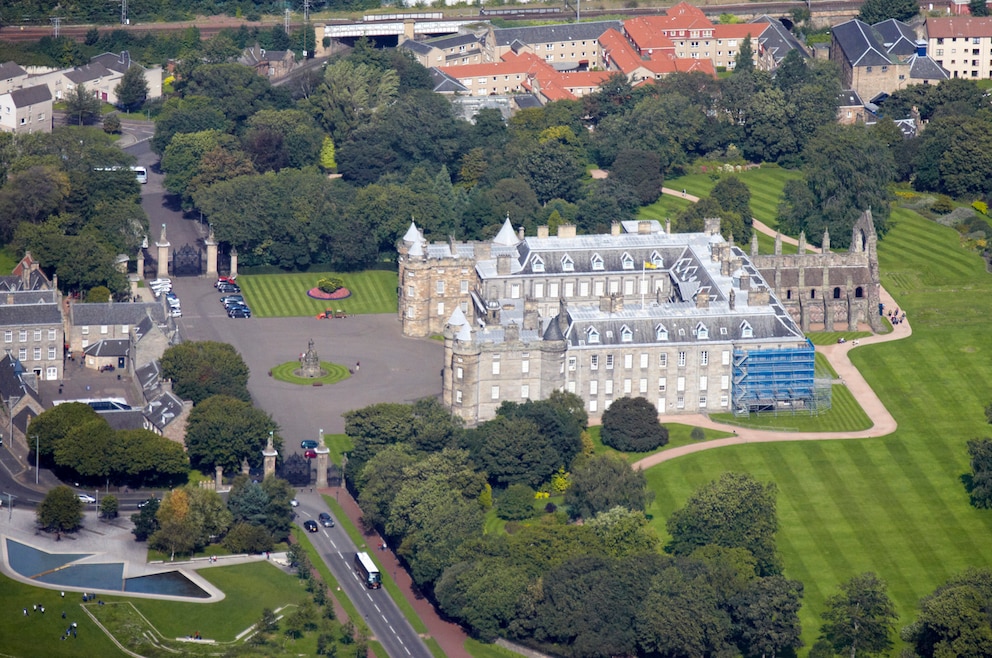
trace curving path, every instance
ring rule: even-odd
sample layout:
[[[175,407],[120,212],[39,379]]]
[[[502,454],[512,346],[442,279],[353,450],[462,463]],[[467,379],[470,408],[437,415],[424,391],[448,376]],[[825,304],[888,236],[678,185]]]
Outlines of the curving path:
[[[672,420],[732,433],[736,436],[683,446],[651,455],[632,464],[633,468],[644,469],[689,454],[725,446],[753,443],[808,440],[873,438],[888,435],[896,430],[898,424],[849,358],[849,352],[856,347],[903,339],[912,335],[912,328],[908,318],[893,327],[893,331],[887,334],[875,335],[854,341],[824,346],[817,346],[817,351],[823,353],[837,373],[839,379],[846,385],[873,423],[868,430],[852,432],[824,433],[810,432],[792,433],[744,428],[716,422],[703,414],[671,416]],[[879,288],[879,296],[886,309],[898,308],[892,297],[884,288]],[[771,236],[776,235],[776,231],[755,219],[753,225],[755,230]],[[663,188],[663,193],[685,198],[695,202],[699,198],[670,188]],[[796,239],[782,235],[783,243],[798,244]]]

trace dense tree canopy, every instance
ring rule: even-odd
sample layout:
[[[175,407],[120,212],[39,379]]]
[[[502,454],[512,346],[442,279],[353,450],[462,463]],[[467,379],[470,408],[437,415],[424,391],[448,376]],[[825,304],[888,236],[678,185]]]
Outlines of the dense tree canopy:
[[[840,585],[840,592],[827,599],[823,617],[824,621],[821,631],[821,637],[828,641],[837,654],[846,654],[854,658],[859,656],[885,655],[892,646],[891,637],[894,623],[898,618],[893,605],[886,592],[886,584],[873,573],[867,572],[854,577]]]
[[[658,413],[656,408],[643,397],[625,397],[615,400],[603,414],[601,436],[604,444],[621,451],[638,452],[647,452],[666,444],[668,440],[668,430],[658,422]]]
[[[277,450],[281,447],[282,439],[276,432],[278,428],[272,419],[263,411],[254,407],[250,403],[225,395],[215,395],[196,405],[189,416],[185,441],[191,464],[204,472],[212,472],[217,465],[229,473],[238,471],[246,458],[251,466],[257,467],[262,464],[262,451],[266,446],[270,433],[274,438],[274,444]]]
[[[566,493],[565,502],[572,517],[587,519],[618,506],[631,510],[643,511],[653,498],[653,493],[647,489],[644,473],[640,470],[635,471],[620,457],[608,454],[591,457],[579,468],[574,472],[571,485]]]
[[[976,507],[985,509],[992,508],[992,438],[970,440],[967,445],[972,471],[971,480],[969,484],[971,503]]]
[[[84,517],[82,504],[74,490],[67,486],[61,485],[50,490],[40,504],[36,513],[39,526],[47,530],[55,532],[71,532],[76,530],[81,526]]]
[[[890,19],[895,19],[900,21],[907,22],[918,14],[920,10],[919,4],[913,0],[864,0],[857,18],[871,25]]]
[[[988,615],[992,601],[992,573],[987,569],[970,568],[955,576],[921,600],[919,618],[901,631],[902,638],[912,646],[916,656],[923,658],[937,658],[943,656],[975,656],[992,655],[992,620]]]
[[[214,395],[222,395],[232,397],[242,401],[250,400],[247,385],[249,370],[241,356],[230,344],[210,341],[180,343],[170,347],[164,352],[160,362],[163,376],[172,380],[175,393],[184,399],[192,400],[195,405]]]

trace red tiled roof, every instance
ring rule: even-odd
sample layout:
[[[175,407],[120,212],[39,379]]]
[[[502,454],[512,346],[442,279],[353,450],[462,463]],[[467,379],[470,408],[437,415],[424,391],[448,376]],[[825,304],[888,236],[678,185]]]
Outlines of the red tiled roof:
[[[655,49],[674,49],[674,45],[669,37],[664,34],[664,30],[671,27],[664,16],[649,16],[647,17],[640,17],[624,21],[624,29],[637,48],[643,52]]]
[[[609,64],[618,68],[623,72],[628,75],[644,63],[626,39],[616,29],[610,29],[601,36],[599,40],[604,50],[604,59],[608,60]]]
[[[526,62],[505,62],[501,62],[455,66],[437,67],[440,71],[455,78],[484,77],[523,74],[527,73],[530,65]]]
[[[714,38],[721,39],[741,39],[746,38],[749,34],[753,38],[757,38],[769,27],[769,23],[743,23],[739,24],[719,24],[714,27]]]
[[[992,37],[992,17],[957,16],[944,18],[926,18],[926,29],[929,38],[961,38]]]

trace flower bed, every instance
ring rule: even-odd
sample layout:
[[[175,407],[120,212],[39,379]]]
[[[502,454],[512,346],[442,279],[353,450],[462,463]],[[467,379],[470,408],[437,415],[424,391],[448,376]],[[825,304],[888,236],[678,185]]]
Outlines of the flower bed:
[[[326,293],[316,287],[310,289],[307,293],[308,296],[315,299],[327,301],[334,300],[341,300],[350,297],[352,293],[348,288],[343,287],[338,289],[332,293]]]

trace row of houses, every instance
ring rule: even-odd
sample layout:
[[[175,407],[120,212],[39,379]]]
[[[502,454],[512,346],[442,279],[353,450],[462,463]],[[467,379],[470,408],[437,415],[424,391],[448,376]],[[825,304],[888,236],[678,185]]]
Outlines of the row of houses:
[[[17,133],[52,132],[52,106],[81,84],[102,102],[117,104],[116,88],[127,70],[132,67],[140,67],[147,83],[149,99],[161,96],[163,75],[160,67],[146,68],[131,60],[129,53],[125,50],[119,54],[104,53],[93,58],[85,66],[31,73],[12,61],[0,64],[0,130]]]
[[[171,383],[161,377],[159,360],[166,349],[179,339],[176,326],[165,310],[164,302],[139,302],[94,304],[74,303],[63,298],[58,289],[57,277],[49,280],[28,252],[9,275],[0,277],[0,337],[4,346],[0,362],[0,396],[11,427],[25,431],[32,418],[62,401],[88,401],[118,429],[147,429],[177,441],[182,441],[191,404],[180,399],[172,392]],[[114,384],[114,403],[108,403],[100,382]],[[86,380],[85,386],[73,388],[70,383]],[[113,378],[107,371],[128,376]]]

